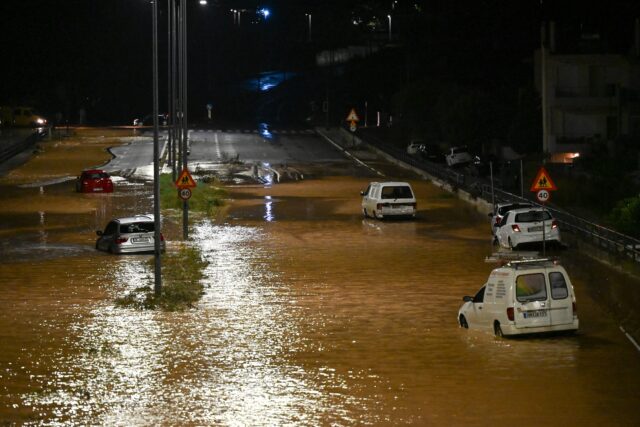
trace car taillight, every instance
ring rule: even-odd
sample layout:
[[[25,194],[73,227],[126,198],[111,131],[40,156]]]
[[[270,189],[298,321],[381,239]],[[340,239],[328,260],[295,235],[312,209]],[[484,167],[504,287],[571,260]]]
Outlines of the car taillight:
[[[117,243],[115,244],[121,244],[127,242],[128,238],[124,238],[120,237],[122,238],[117,238],[115,242]]]
[[[380,210],[382,209],[383,205],[382,203],[378,203],[376,206],[377,209]]]
[[[514,321],[514,308],[512,307],[508,307],[506,313],[507,311],[507,314],[508,320],[513,321]]]
[[[160,241],[164,241],[165,240],[163,235],[164,234],[160,233]]]
[[[572,302],[572,306],[573,314],[575,315],[577,312],[577,306],[575,302]]]
[[[551,229],[555,229],[558,228],[558,224],[557,220],[553,220],[551,225]]]
[[[518,224],[512,224],[512,230],[516,232],[521,232],[521,231]]]

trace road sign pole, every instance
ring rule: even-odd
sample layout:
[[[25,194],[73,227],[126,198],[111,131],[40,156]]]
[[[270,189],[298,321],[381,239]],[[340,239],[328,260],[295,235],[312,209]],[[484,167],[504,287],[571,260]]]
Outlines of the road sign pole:
[[[543,242],[542,246],[543,248],[543,252],[542,256],[545,257],[546,255],[546,236],[545,223],[546,203],[542,203],[543,208],[542,212],[543,212],[542,222]]]

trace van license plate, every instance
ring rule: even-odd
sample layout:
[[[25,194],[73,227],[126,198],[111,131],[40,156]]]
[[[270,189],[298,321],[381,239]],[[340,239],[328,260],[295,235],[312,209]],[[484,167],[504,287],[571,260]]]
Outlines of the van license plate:
[[[528,228],[528,231],[531,232],[538,232],[542,231],[542,226],[534,226],[536,227],[532,227]]]
[[[547,311],[545,310],[535,310],[533,311],[527,311],[523,312],[523,316],[525,319],[530,318],[535,318],[546,317],[547,315]]]
[[[134,243],[147,243],[151,240],[148,238],[133,238],[132,241]]]

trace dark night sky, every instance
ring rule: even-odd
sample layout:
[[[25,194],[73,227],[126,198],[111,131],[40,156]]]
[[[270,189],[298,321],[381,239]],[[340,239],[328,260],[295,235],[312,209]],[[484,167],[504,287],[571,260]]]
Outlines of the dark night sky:
[[[0,56],[0,104],[20,103],[34,106],[50,114],[60,111],[71,114],[83,104],[96,121],[112,121],[125,120],[142,110],[149,111],[151,102],[151,6],[146,0],[23,0],[0,2],[0,30],[2,37]],[[255,71],[280,67],[299,67],[314,56],[304,44],[306,28],[305,11],[312,11],[316,47],[345,45],[355,37],[348,23],[353,6],[365,3],[376,6],[383,12],[391,1],[321,0],[272,0],[261,3],[273,7],[274,15],[269,27],[244,27],[241,33],[234,28],[229,8],[256,8],[256,1],[218,0],[203,10],[194,0],[189,3],[189,47],[190,95],[220,87]],[[502,0],[451,1],[447,0],[418,0],[424,11],[421,20],[412,28],[411,46],[418,51],[423,48],[421,44],[437,41],[437,48],[453,57],[462,50],[485,50],[487,45],[519,58],[533,49],[538,39],[540,20],[546,16],[566,23],[566,28],[583,29],[587,26],[599,29],[607,28],[612,44],[629,38],[629,25],[618,25],[640,15],[638,1],[580,2],[576,1]],[[166,29],[166,0],[160,0],[161,57],[160,62],[162,80],[166,65],[164,33]]]

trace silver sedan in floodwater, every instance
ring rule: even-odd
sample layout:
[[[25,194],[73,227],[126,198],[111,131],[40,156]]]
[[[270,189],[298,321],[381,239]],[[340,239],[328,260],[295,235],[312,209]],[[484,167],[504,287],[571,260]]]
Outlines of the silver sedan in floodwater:
[[[107,225],[104,231],[97,230],[96,233],[99,237],[96,242],[96,249],[116,254],[133,253],[153,252],[155,247],[154,233],[155,229],[154,219],[154,215],[139,215],[137,216],[113,219]],[[161,250],[164,251],[165,247],[164,237],[160,233],[161,243]]]

